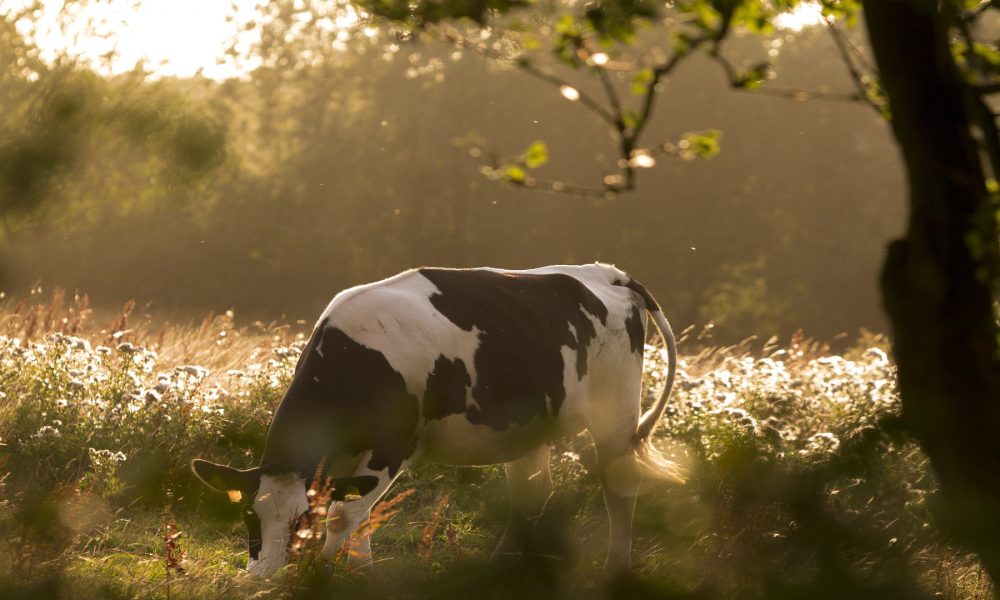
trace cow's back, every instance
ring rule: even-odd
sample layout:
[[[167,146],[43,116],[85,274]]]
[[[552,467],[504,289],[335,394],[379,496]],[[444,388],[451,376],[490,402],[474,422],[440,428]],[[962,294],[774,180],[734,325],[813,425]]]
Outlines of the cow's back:
[[[554,436],[583,427],[581,416],[596,381],[607,375],[641,369],[641,342],[637,359],[635,337],[642,334],[642,321],[636,322],[636,296],[625,286],[628,276],[610,266],[591,265],[548,267],[526,271],[491,269],[418,269],[338,294],[323,314],[299,364],[294,381],[275,416],[267,447],[274,456],[291,454],[304,432],[328,438],[308,449],[309,461],[324,455],[373,451],[372,467],[398,469],[400,463],[419,453],[431,460],[460,464],[501,463]]]

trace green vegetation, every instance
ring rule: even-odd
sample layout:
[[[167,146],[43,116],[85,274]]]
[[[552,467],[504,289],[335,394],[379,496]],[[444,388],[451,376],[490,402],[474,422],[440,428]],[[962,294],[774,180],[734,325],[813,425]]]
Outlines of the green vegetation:
[[[556,595],[702,598],[845,597],[906,597],[987,598],[991,590],[977,560],[950,545],[929,515],[938,487],[921,451],[893,427],[900,405],[881,337],[867,335],[842,357],[798,335],[786,343],[749,341],[735,347],[706,347],[694,334],[684,337],[676,392],[656,439],[690,473],[687,485],[645,482],[636,518],[636,575],[611,582],[600,578],[606,523],[586,435],[560,441],[552,453],[555,492],[537,526],[536,552],[517,565],[490,565],[486,560],[505,518],[503,469],[423,466],[406,473],[386,497],[398,503],[378,519],[374,574],[350,573],[343,561],[330,573],[307,552],[276,581],[253,581],[240,574],[246,560],[245,535],[237,506],[197,483],[187,465],[197,455],[248,467],[260,453],[270,414],[290,377],[304,336],[293,327],[269,325],[235,326],[232,314],[209,316],[199,324],[181,326],[134,320],[130,305],[105,329],[92,325],[85,299],[64,304],[59,294],[49,304],[7,303],[0,316],[0,472],[0,597],[150,597],[171,598],[306,597],[323,591],[351,597],[463,597],[489,589],[495,597]],[[652,395],[665,374],[662,350],[648,345],[645,394]]]
[[[0,23],[0,249],[12,274],[3,283],[24,294],[38,279],[97,292],[101,307],[137,295],[186,314],[212,306],[238,306],[262,318],[312,315],[333,290],[421,263],[454,265],[614,261],[639,275],[685,324],[710,319],[724,344],[752,333],[789,335],[799,326],[821,336],[883,323],[876,315],[874,264],[901,221],[901,178],[905,174],[911,200],[906,232],[886,253],[880,295],[893,327],[896,369],[868,342],[841,357],[795,336],[788,344],[713,348],[708,336],[688,342],[681,389],[660,439],[693,474],[686,488],[649,482],[638,522],[640,563],[636,576],[605,583],[595,573],[603,519],[593,489],[585,439],[566,440],[559,448],[562,487],[539,526],[538,546],[511,571],[483,564],[502,497],[496,470],[418,470],[408,475],[397,506],[423,520],[410,526],[385,513],[380,552],[391,559],[371,580],[339,570],[330,578],[308,549],[283,581],[262,584],[231,577],[240,561],[232,506],[195,485],[185,466],[193,453],[244,464],[252,461],[299,347],[286,328],[235,328],[231,316],[207,319],[200,327],[128,326],[130,306],[107,331],[81,330],[85,301],[68,309],[10,306],[2,348],[0,423],[4,595],[306,596],[332,587],[358,595],[482,595],[574,594],[695,597],[975,597],[989,594],[981,566],[957,548],[974,549],[996,583],[1000,578],[997,307],[997,185],[1000,151],[994,107],[999,65],[994,41],[981,39],[996,2],[822,1],[831,50],[807,34],[774,36],[775,11],[803,7],[795,2],[688,0],[667,5],[629,0],[600,0],[582,5],[520,2],[357,2],[396,26],[335,26],[342,2],[275,0],[247,27],[260,37],[230,54],[259,64],[241,80],[155,79],[141,66],[114,77],[67,55],[47,57],[25,36],[38,5],[9,10]],[[731,101],[707,76],[735,94],[843,100],[867,106],[865,122],[853,110]],[[830,19],[854,22],[863,9],[872,53]],[[799,67],[779,70],[807,85],[772,86],[778,56]],[[849,91],[827,88],[831,52]],[[456,147],[479,164],[468,170],[446,161]],[[901,148],[905,169],[892,158],[886,124]]]

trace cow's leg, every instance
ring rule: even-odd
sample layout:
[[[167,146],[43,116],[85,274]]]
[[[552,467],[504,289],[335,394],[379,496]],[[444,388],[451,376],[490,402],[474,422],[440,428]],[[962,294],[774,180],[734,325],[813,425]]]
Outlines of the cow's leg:
[[[631,564],[631,529],[637,494],[642,478],[642,472],[633,442],[640,418],[642,354],[623,352],[619,355],[610,351],[591,372],[590,387],[586,405],[587,427],[595,445],[598,473],[609,519],[609,542],[605,565],[609,574],[627,571]]]
[[[619,436],[614,439],[595,439],[598,471],[609,519],[609,543],[605,566],[610,573],[626,571],[630,568],[631,556],[631,529],[637,493],[642,477],[642,472],[629,436]]]
[[[362,496],[352,500],[332,502],[328,510],[327,529],[322,555],[328,560],[333,560],[341,547],[350,537],[348,564],[353,567],[370,567],[372,561],[369,531],[362,531],[352,538],[352,534],[357,531],[359,526],[369,518],[372,507],[386,491],[400,472],[390,477],[387,469],[380,472],[358,472],[356,476],[370,475],[377,477],[378,481],[374,487]]]
[[[509,486],[510,500],[510,507],[508,519],[504,532],[494,554],[494,558],[523,551],[526,542],[530,539],[531,529],[540,514],[551,493],[552,486],[549,463],[549,446],[544,444],[516,461],[506,463],[505,467]]]
[[[366,526],[364,529],[356,529],[349,538],[347,548],[348,552],[347,563],[349,567],[356,569],[371,569],[373,562],[370,532]],[[367,510],[364,515],[360,523],[365,523],[370,519],[371,511]]]

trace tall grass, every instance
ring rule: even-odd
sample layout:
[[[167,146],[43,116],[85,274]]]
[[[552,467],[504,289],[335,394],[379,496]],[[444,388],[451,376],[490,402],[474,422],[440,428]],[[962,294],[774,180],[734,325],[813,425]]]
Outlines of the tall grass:
[[[555,490],[523,560],[499,566],[485,561],[505,519],[505,487],[500,468],[460,469],[423,465],[404,474],[375,523],[373,575],[314,561],[318,540],[303,538],[291,568],[269,582],[243,577],[247,549],[238,507],[199,485],[187,469],[191,457],[200,456],[249,467],[260,454],[271,412],[288,382],[303,343],[303,331],[283,325],[237,325],[232,313],[208,316],[197,324],[170,325],[134,318],[134,303],[98,322],[84,297],[67,298],[59,292],[43,302],[39,296],[0,307],[0,597],[306,597],[318,593],[357,597],[565,597],[797,598],[802,597],[907,597],[988,598],[993,590],[975,558],[955,548],[936,526],[930,509],[938,487],[924,455],[896,426],[899,404],[885,339],[868,334],[843,355],[804,337],[719,348],[694,331],[683,337],[678,383],[655,442],[689,472],[686,486],[650,481],[642,487],[636,518],[636,568],[632,576],[607,581],[599,572],[608,530],[594,467],[593,449],[586,435],[560,441],[552,452]],[[662,350],[648,345],[644,393],[652,398],[666,373]]]

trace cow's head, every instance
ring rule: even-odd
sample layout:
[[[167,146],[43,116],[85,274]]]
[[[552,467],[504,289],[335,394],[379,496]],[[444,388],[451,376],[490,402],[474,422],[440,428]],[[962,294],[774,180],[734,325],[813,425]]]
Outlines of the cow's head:
[[[289,543],[300,517],[309,510],[306,492],[306,479],[297,473],[285,470],[257,468],[242,470],[197,459],[192,462],[192,470],[205,483],[215,489],[229,493],[231,499],[242,502],[244,520],[247,526],[249,558],[247,568],[251,574],[262,577],[269,576],[286,564]]]

